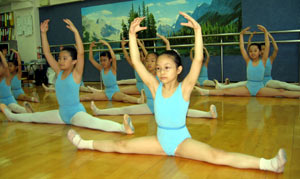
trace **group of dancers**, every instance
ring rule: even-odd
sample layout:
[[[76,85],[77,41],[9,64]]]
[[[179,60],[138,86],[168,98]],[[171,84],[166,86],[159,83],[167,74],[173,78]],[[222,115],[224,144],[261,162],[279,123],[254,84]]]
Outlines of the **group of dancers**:
[[[104,91],[94,89],[93,93],[79,96],[84,66],[84,49],[80,35],[77,29],[69,19],[63,19],[70,31],[74,33],[76,47],[62,47],[57,62],[51,53],[47,35],[50,20],[43,21],[40,26],[43,52],[49,64],[56,74],[55,88],[59,109],[41,112],[34,112],[18,105],[12,94],[12,80],[16,73],[10,71],[4,54],[0,53],[1,58],[0,69],[0,96],[1,110],[9,121],[63,124],[67,124],[110,132],[118,132],[126,134],[134,134],[134,126],[129,115],[146,114],[154,114],[157,125],[157,136],[148,136],[117,141],[113,140],[84,140],[74,130],[70,129],[67,136],[71,143],[79,149],[97,150],[103,152],[110,152],[144,154],[177,156],[206,162],[218,165],[225,165],[237,168],[244,168],[266,170],[279,173],[283,172],[286,161],[286,155],[284,149],[280,149],[275,157],[271,159],[260,158],[244,154],[222,151],[192,138],[186,126],[186,117],[200,117],[217,118],[216,107],[212,105],[209,112],[188,109],[191,93],[195,88],[202,95],[215,95],[270,96],[299,97],[298,92],[278,90],[264,86],[263,82],[265,70],[267,65],[270,46],[269,41],[270,34],[265,27],[258,25],[259,29],[264,32],[265,42],[263,55],[259,44],[251,43],[248,49],[248,54],[244,46],[243,36],[250,28],[244,29],[240,34],[240,47],[242,55],[247,63],[247,83],[243,87],[211,90],[203,89],[195,86],[200,75],[200,85],[206,84],[211,85],[220,85],[202,77],[207,77],[207,71],[201,76],[202,69],[208,65],[209,55],[203,44],[201,26],[191,17],[184,12],[179,13],[188,21],[180,25],[194,29],[195,39],[194,54],[190,71],[181,83],[177,79],[183,69],[180,55],[176,51],[171,49],[168,41],[165,37],[160,36],[166,44],[166,51],[160,54],[147,51],[141,41],[137,39],[137,32],[147,29],[140,26],[144,18],[140,17],[134,19],[130,26],[129,33],[129,46],[130,54],[126,51],[124,38],[121,44],[126,59],[135,71],[136,77],[136,86],[120,90],[116,80],[117,67],[115,54],[107,41],[101,40],[100,42],[108,47],[108,51],[100,54],[100,63],[96,62],[93,55],[94,42],[90,44],[89,53],[89,61],[100,71],[105,87]],[[87,113],[80,101],[91,101],[91,107],[95,115],[124,115],[123,125],[110,120],[97,118]],[[98,109],[92,100],[109,100],[136,103],[135,105],[118,108]],[[129,95],[130,94],[140,94],[140,99]],[[32,101],[38,102],[38,97],[31,97]],[[206,54],[206,62],[204,62],[203,48]],[[18,62],[18,72],[21,66]],[[148,102],[144,104],[145,98]]]

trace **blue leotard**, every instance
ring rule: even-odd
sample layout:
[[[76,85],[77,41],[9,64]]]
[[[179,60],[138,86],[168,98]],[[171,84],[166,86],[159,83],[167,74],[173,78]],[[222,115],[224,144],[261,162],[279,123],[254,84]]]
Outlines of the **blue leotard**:
[[[71,124],[71,120],[72,118],[76,113],[81,111],[86,112],[85,108],[84,107],[80,102],[79,95],[79,91],[80,85],[75,82],[73,77],[73,73],[70,73],[66,79],[62,80],[61,78],[63,71],[60,71],[60,72],[56,80],[55,87],[56,91],[56,95],[59,105],[59,113],[62,120],[67,124]]]
[[[161,82],[157,89],[155,99],[154,101],[155,117],[158,128],[157,129],[157,138],[165,153],[172,156],[175,155],[175,152],[179,144],[181,144],[185,139],[192,138],[186,126],[186,117],[188,109],[189,103],[184,100],[182,95],[182,91],[181,82],[178,86],[176,90],[171,97],[165,99],[162,95],[162,88],[163,84]]]
[[[141,92],[142,88],[143,90],[144,85],[142,80],[136,71],[134,69],[136,79],[137,81],[136,86],[139,92]]]
[[[17,75],[15,75],[12,80],[11,83],[12,94],[13,94],[16,100],[19,96],[19,95],[24,94],[25,94],[22,88],[21,84],[21,80],[18,79]]]
[[[105,93],[109,100],[112,100],[112,96],[115,95],[113,94],[120,91],[118,86],[117,83],[116,79],[116,75],[113,74],[111,70],[111,68],[106,75],[105,73],[104,75],[104,70],[105,69],[101,70],[102,79],[105,87]]]
[[[264,79],[263,82],[265,86],[266,84],[269,80],[272,80],[271,72],[272,70],[272,65],[270,59],[271,58],[268,58],[266,63],[264,77]]]
[[[6,80],[4,77],[3,79],[0,83],[0,103],[2,103],[6,105],[8,105],[12,103],[17,103],[11,91],[11,86],[9,86],[6,84]]]
[[[154,113],[154,103],[153,98],[151,92],[148,87],[147,87],[144,83],[143,88],[145,92],[145,94],[147,98],[147,105],[152,113]]]
[[[200,85],[203,85],[203,82],[206,80],[208,80],[208,73],[207,68],[204,64],[201,69],[200,76],[199,74],[198,83],[199,81]]]
[[[251,95],[252,96],[256,96],[256,95],[260,89],[264,87],[263,81],[264,77],[264,66],[262,60],[259,60],[259,64],[257,66],[253,66],[252,61],[253,60],[250,60],[247,67],[247,85],[246,85]]]

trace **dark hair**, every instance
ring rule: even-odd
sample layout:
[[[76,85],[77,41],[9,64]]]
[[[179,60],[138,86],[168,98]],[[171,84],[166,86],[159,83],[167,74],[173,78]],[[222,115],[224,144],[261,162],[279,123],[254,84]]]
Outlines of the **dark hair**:
[[[257,43],[251,43],[249,47],[249,50],[251,46],[257,46],[260,51],[261,51],[261,44]]]
[[[182,66],[181,59],[181,58],[178,53],[179,52],[177,52],[174,50],[168,50],[166,51],[161,53],[159,56],[166,55],[171,58],[172,58],[174,62],[176,65],[176,67]]]
[[[260,46],[265,46],[265,43],[260,43]]]
[[[72,57],[72,60],[77,60],[77,52],[76,48],[72,47],[62,47],[64,48],[60,51],[65,51],[69,52],[71,57]]]
[[[155,52],[149,52],[146,57],[146,59],[148,55],[152,54],[156,56],[156,59],[159,55],[159,54]]]
[[[105,56],[103,57],[108,57],[110,60],[112,57],[109,51],[103,51],[105,52],[101,52],[100,57]]]
[[[8,47],[5,45],[0,45],[0,50],[2,53],[4,49],[8,50]]]
[[[14,66],[18,66],[18,61],[15,59],[11,60],[8,60],[8,63],[13,63]]]

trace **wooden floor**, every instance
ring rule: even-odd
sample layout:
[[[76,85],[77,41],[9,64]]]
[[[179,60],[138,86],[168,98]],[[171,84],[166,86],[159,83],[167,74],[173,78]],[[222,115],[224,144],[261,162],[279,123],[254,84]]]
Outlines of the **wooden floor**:
[[[278,174],[270,172],[255,170],[246,170],[236,169],[224,166],[218,166],[192,160],[174,157],[109,153],[104,153],[86,150],[78,151],[68,140],[66,136],[68,130],[72,128],[79,132],[84,139],[125,139],[156,134],[156,126],[153,115],[131,116],[137,133],[128,136],[117,133],[109,133],[66,125],[36,124],[32,123],[8,122],[0,112],[0,179],[23,178],[35,179],[40,178],[114,178],[213,178],[253,178],[257,179],[264,178],[300,178],[300,124],[299,115],[300,103],[299,99],[233,97],[201,97],[193,93],[190,104],[190,108],[208,111],[211,104],[215,104],[218,112],[218,118],[213,120],[200,118],[187,118],[187,126],[193,138],[224,150],[243,153],[268,158],[275,156],[279,148],[286,148],[288,161],[283,174]],[[42,103],[31,103],[36,111],[44,111],[58,108],[55,93],[45,93],[41,87],[24,89],[28,93],[36,90],[40,96]],[[99,108],[107,108],[124,106],[129,104],[117,102],[95,102]],[[101,118],[122,122],[122,116],[101,116]],[[91,113],[89,102],[84,102],[87,112]]]

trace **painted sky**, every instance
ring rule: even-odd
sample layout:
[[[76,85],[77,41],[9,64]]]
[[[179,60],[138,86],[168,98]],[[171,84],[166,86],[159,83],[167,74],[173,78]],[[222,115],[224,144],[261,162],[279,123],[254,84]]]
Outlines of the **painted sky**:
[[[157,24],[167,24],[171,26],[175,23],[178,16],[179,11],[188,12],[193,12],[197,6],[201,5],[202,3],[206,3],[210,4],[212,0],[168,0],[164,1],[158,0],[145,0],[145,5],[148,6],[150,12],[153,13]],[[103,5],[81,8],[82,16],[87,16],[91,18],[99,19],[97,18],[105,19],[106,23],[116,28],[121,30],[121,26],[122,18],[127,24],[128,15],[130,10],[133,2],[135,11],[138,11],[138,6],[142,7],[143,0],[135,0],[137,1],[132,1],[117,3]]]

